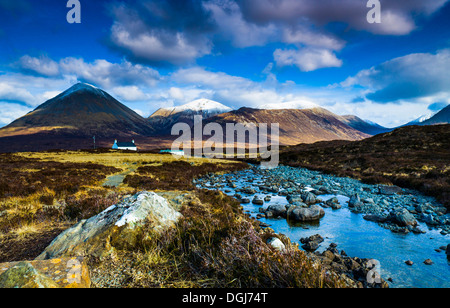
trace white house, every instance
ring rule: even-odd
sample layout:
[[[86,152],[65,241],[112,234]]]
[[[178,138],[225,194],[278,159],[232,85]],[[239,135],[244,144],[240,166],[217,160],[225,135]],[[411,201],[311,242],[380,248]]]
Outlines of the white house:
[[[112,149],[121,150],[137,151],[137,147],[134,140],[131,141],[133,142],[119,142],[118,144],[117,139],[116,139],[112,148]]]

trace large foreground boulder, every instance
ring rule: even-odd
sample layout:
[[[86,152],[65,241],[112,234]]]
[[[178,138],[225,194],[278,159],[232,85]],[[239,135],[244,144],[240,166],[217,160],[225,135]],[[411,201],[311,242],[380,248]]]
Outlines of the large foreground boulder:
[[[307,208],[295,206],[291,206],[288,211],[287,214],[287,218],[292,221],[297,222],[306,222],[315,221],[319,220],[324,217],[325,213],[324,209],[318,205],[311,205],[311,206]]]
[[[91,255],[100,257],[110,253],[112,249],[117,249],[133,247],[144,240],[146,232],[142,232],[143,227],[155,232],[159,232],[172,225],[180,218],[181,214],[170,205],[166,199],[152,192],[142,192],[132,196],[125,198],[118,204],[112,206],[101,213],[87,220],[80,221],[79,223],[61,234],[48,246],[42,254],[38,256],[37,260],[41,260],[57,258],[64,256],[80,256]]]
[[[0,288],[89,288],[91,283],[87,266],[82,258],[66,258],[64,259],[56,259],[40,261],[28,261],[5,263],[0,264]]]

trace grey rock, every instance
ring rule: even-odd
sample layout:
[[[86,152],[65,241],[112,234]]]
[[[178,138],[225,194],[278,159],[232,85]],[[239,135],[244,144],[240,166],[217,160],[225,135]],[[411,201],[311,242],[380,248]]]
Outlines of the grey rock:
[[[316,203],[316,197],[313,193],[309,192],[306,192],[302,194],[301,197],[304,203],[308,204],[312,204]]]
[[[406,209],[400,209],[391,213],[391,218],[392,222],[396,223],[397,225],[405,227],[406,226],[411,226],[415,227],[417,224],[417,222],[414,216]]]
[[[317,205],[313,205],[308,208],[298,207],[295,206],[288,209],[287,215],[288,219],[298,222],[315,221],[319,220],[324,217],[325,213],[325,212],[322,207],[321,207]]]
[[[387,221],[387,218],[381,215],[372,214],[366,215],[362,218],[368,221],[376,222],[379,223],[383,223]]]
[[[148,223],[148,218],[151,218],[153,229],[158,231],[174,225],[175,223],[182,215],[172,207],[166,199],[152,192],[145,191],[124,199],[119,203],[110,207],[99,214],[87,220],[82,220],[79,223],[60,234],[44,251],[36,260],[41,260],[57,258],[70,254],[83,254],[86,250],[94,247],[103,245],[102,235],[106,234],[113,233],[116,227],[119,229],[118,233],[124,235],[123,239],[131,238],[136,229]]]
[[[348,202],[348,206],[351,208],[354,208],[363,206],[363,203],[362,203],[358,194],[353,194]]]
[[[315,242],[309,242],[302,245],[302,248],[306,250],[307,251],[312,252],[318,249],[319,247],[319,243]]]
[[[283,205],[277,204],[273,204],[268,207],[267,210],[272,212],[274,217],[286,217],[286,213],[287,211],[285,206]]]
[[[402,189],[400,187],[396,186],[380,185],[379,188],[379,193],[385,195],[391,195],[400,194],[402,193]]]
[[[264,205],[264,200],[257,197],[255,197],[252,201],[253,204],[258,205]]]

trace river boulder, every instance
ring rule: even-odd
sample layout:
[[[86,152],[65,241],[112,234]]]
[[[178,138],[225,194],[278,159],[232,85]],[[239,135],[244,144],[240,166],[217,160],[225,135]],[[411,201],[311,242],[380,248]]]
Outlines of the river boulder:
[[[325,213],[324,209],[318,205],[314,204],[307,208],[295,206],[291,206],[288,211],[287,214],[287,218],[295,222],[302,222],[315,221],[319,220],[324,217]]]
[[[355,194],[351,196],[348,202],[349,209],[350,208],[358,208],[364,205],[362,203],[358,194]]]
[[[301,197],[304,203],[308,204],[312,204],[316,203],[316,195],[310,192],[305,192],[303,193],[302,193]]]
[[[414,227],[418,224],[413,214],[411,214],[408,210],[403,208],[404,209],[397,210],[391,213],[390,217],[391,221],[402,227],[410,226]]]
[[[285,218],[287,212],[286,207],[285,205],[277,204],[273,204],[268,207],[266,211],[268,211],[272,212],[274,218],[275,217],[280,217],[280,216]]]

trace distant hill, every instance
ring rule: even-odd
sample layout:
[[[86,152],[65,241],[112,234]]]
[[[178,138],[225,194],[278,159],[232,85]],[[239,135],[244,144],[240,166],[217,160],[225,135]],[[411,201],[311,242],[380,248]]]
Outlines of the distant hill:
[[[343,118],[343,122],[351,127],[364,133],[371,135],[377,135],[377,134],[389,132],[393,130],[382,126],[376,123],[369,121],[363,120],[360,118],[356,116],[352,115],[346,115],[341,117]]]
[[[206,123],[211,122],[219,123],[224,126],[228,123],[265,123],[269,125],[273,123],[279,123],[280,127],[280,144],[285,145],[291,145],[301,143],[313,143],[318,141],[339,140],[361,140],[370,136],[363,133],[342,122],[340,117],[325,109],[321,108],[305,109],[301,110],[297,109],[283,109],[279,110],[275,109],[271,110],[246,108],[241,109],[218,115],[209,119]]]
[[[146,120],[135,112],[118,101],[104,91],[88,84],[79,83],[55,97],[38,106],[35,110],[16,120],[7,126],[0,129],[0,152],[31,151],[38,151],[54,149],[66,149],[71,150],[93,148],[94,144],[93,136],[96,136],[96,146],[111,147],[115,139],[129,141],[133,139],[142,140],[144,136],[151,136],[155,131]]]
[[[18,119],[0,130],[0,136],[26,135],[45,132],[60,133],[82,136],[94,136],[115,138],[121,136],[148,135],[154,132],[153,128],[147,123],[147,121],[135,112],[118,101],[104,91],[88,84],[78,83],[54,98],[47,101],[39,106],[33,111]]]

